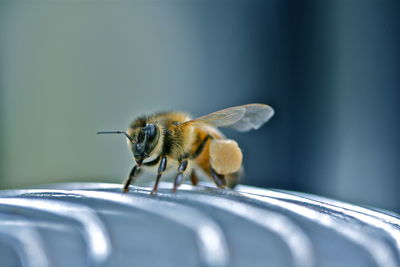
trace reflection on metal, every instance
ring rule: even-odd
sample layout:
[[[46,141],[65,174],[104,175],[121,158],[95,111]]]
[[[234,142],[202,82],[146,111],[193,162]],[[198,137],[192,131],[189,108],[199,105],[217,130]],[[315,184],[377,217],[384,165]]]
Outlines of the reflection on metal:
[[[22,266],[31,267],[41,266],[46,267],[51,267],[50,260],[47,254],[42,238],[38,232],[29,222],[26,218],[20,216],[7,214],[2,214],[0,222],[0,240],[7,240],[9,244],[18,256]],[[12,264],[10,263],[6,263],[3,258],[2,264]]]
[[[77,190],[71,192],[64,190],[45,190],[31,189],[33,190],[20,191],[21,196],[28,197],[40,196],[45,197],[53,197],[59,199],[64,197],[81,198],[91,198],[99,200],[104,200],[117,203],[120,205],[125,205],[167,218],[191,230],[197,238],[199,254],[203,260],[201,266],[229,266],[228,253],[225,239],[219,226],[202,213],[191,208],[183,206],[179,204],[170,203],[151,199],[139,199],[140,195],[134,196],[126,194],[111,192],[100,192]],[[20,199],[12,198],[4,201],[0,200],[0,204]],[[101,239],[94,243],[100,245],[104,243]],[[30,200],[23,200],[26,202],[32,201]],[[82,221],[87,218],[81,218]],[[19,204],[17,200],[16,205]],[[91,236],[96,236],[96,234]]]
[[[228,200],[215,195],[199,194],[193,194],[193,190],[189,195],[184,188],[182,188],[179,196],[169,193],[159,193],[159,196],[169,201],[182,201],[186,203],[193,201],[198,202],[227,211],[259,225],[267,230],[275,233],[280,236],[282,240],[286,243],[293,257],[293,266],[313,266],[313,253],[311,243],[304,232],[289,219],[286,217],[277,213],[265,210],[234,200]],[[135,190],[136,193],[148,194],[148,191],[140,190]]]
[[[136,196],[126,194],[117,193],[84,191],[75,189],[74,194],[79,196],[83,196],[115,202],[133,207],[165,217],[193,231],[197,238],[200,256],[203,260],[202,264],[205,266],[229,266],[228,253],[225,239],[219,226],[202,213],[191,208],[178,204],[169,203],[158,200],[148,199],[144,201]],[[57,194],[60,190],[53,190]],[[67,193],[65,190],[60,193]]]
[[[361,231],[361,227],[358,225],[354,225],[350,222],[345,222],[332,214],[327,214],[322,212],[318,212],[307,206],[301,206],[297,204],[284,202],[279,199],[274,199],[266,196],[262,196],[243,193],[246,197],[257,200],[283,208],[302,216],[331,229],[337,232],[365,249],[375,261],[378,266],[387,267],[397,267],[395,257],[392,252],[389,245],[386,244],[382,238],[375,238]]]
[[[277,191],[273,191],[265,192],[265,190],[263,195],[296,203],[306,204],[314,209],[322,211],[329,211],[330,215],[336,218],[342,219],[343,218],[349,219],[356,225],[361,228],[364,223],[368,225],[372,228],[376,228],[383,231],[387,236],[387,238],[391,238],[397,249],[397,254],[400,255],[400,219],[381,213],[354,205],[349,204],[324,198],[319,198],[320,201],[314,200],[313,201],[312,196],[303,195],[304,197],[294,195],[287,192],[285,193]],[[385,257],[382,254],[382,259]]]
[[[110,261],[110,241],[106,230],[102,222],[93,210],[87,207],[75,204],[67,203],[69,204],[54,200],[50,201],[43,199],[28,199],[16,197],[0,198],[0,210],[15,210],[18,208],[18,213],[23,213],[23,209],[34,211],[44,212],[64,219],[71,224],[78,223],[82,230],[82,236],[87,246],[88,254],[88,264],[95,266],[106,266]],[[30,245],[33,246],[35,242]]]
[[[400,217],[354,205],[307,194],[239,186],[236,191],[183,185],[175,195],[170,192],[171,183],[162,183],[156,196],[150,195],[150,188],[132,186],[130,194],[121,194],[119,184],[71,183],[41,186],[37,189],[0,191],[0,258],[12,266],[134,266],[291,266],[300,267],[323,266],[400,266]],[[70,237],[57,239],[54,235]],[[71,248],[60,251],[62,247]]]

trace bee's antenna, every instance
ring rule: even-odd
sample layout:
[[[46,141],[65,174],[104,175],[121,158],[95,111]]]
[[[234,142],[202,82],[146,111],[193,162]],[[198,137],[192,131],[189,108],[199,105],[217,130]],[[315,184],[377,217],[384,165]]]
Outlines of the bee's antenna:
[[[126,132],[122,131],[100,131],[96,133],[99,134],[123,134],[131,141],[129,142],[133,142],[133,140],[131,136]]]

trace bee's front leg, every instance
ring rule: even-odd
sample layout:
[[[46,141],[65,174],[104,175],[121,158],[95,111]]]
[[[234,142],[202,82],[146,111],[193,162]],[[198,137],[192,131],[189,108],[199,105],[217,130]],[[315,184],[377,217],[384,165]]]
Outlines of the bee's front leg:
[[[140,172],[140,167],[137,165],[135,165],[132,169],[129,175],[127,180],[124,182],[123,191],[125,193],[127,193],[129,190],[129,186],[132,182],[133,180],[137,178],[137,176]]]
[[[182,184],[184,180],[184,176],[183,174],[184,172],[187,168],[188,164],[188,160],[186,159],[185,159],[181,161],[178,167],[178,173],[176,177],[175,176],[174,185],[172,191],[175,192],[176,192],[177,188]]]
[[[153,189],[151,193],[151,194],[155,194],[157,191],[159,182],[162,175],[166,168],[167,164],[167,159],[165,155],[161,157],[160,163],[158,168],[158,172],[155,184],[154,185]]]

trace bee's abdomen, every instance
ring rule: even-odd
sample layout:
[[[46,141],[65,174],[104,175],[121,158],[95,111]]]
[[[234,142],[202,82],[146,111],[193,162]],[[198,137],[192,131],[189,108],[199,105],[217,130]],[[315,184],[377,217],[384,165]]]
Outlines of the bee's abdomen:
[[[224,135],[216,129],[211,127],[197,127],[194,134],[195,137],[192,148],[192,154],[196,149],[197,147],[207,135],[211,135],[212,139],[210,138],[206,143],[203,150],[198,157],[195,158],[196,165],[211,179],[211,167],[213,167],[218,174],[225,175],[226,183],[227,187],[234,187],[242,177],[243,173],[242,169],[241,152],[240,148],[237,145],[237,149],[229,145],[224,147],[224,148],[229,150],[229,148],[233,149],[237,157],[235,162],[229,162],[228,155],[220,155],[225,150],[219,149],[218,145],[228,141],[235,142],[231,140],[226,140]],[[216,142],[217,146],[211,144],[212,142]],[[219,166],[212,166],[212,162],[215,165]],[[225,167],[224,164],[230,165]],[[214,149],[210,149],[212,145]],[[233,151],[225,151],[229,153]]]

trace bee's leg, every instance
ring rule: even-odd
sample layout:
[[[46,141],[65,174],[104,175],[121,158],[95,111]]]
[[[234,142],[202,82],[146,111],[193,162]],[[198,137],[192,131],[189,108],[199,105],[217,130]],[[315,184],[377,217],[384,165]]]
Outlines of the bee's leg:
[[[216,171],[212,168],[210,168],[211,174],[212,177],[216,185],[220,188],[225,188],[226,186],[226,180],[224,175],[221,175],[215,172]]]
[[[196,149],[194,153],[191,156],[192,159],[197,158],[203,151],[208,140],[214,138],[210,135],[207,135],[202,141]]]
[[[167,159],[165,155],[161,157],[160,163],[158,168],[158,172],[155,184],[154,185],[153,189],[151,193],[151,194],[155,194],[157,191],[159,182],[162,175],[166,168],[167,164]]]
[[[194,186],[198,185],[199,181],[199,179],[194,169],[193,169],[191,173],[190,178],[192,185],[196,185]]]
[[[172,191],[175,192],[176,192],[178,186],[179,186],[183,183],[184,179],[184,175],[183,174],[186,169],[188,165],[188,161],[189,160],[185,159],[181,161],[178,167],[178,173],[176,177],[175,176],[174,185]]]
[[[137,166],[139,165],[135,165],[132,169],[127,180],[124,182],[123,191],[125,193],[129,191],[129,186],[134,179],[138,177],[137,176],[140,172],[140,167]]]

